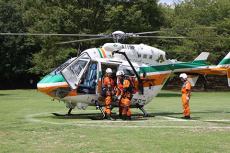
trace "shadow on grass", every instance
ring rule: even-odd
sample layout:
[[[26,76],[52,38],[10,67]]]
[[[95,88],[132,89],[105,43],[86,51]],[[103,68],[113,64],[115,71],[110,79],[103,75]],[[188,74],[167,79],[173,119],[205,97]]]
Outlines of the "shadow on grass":
[[[156,96],[159,97],[181,97],[181,94],[177,93],[160,93]]]
[[[102,120],[102,114],[100,113],[92,113],[74,114],[69,115],[63,114],[52,113],[54,114],[52,116],[48,116],[38,117],[39,118],[45,118],[62,119],[85,119],[98,120]],[[132,114],[132,120],[147,120],[148,118],[152,118],[156,116],[163,116],[168,117],[181,119],[180,118],[184,115],[180,112],[160,112],[156,113],[148,113],[148,116],[144,118],[142,113],[138,113]],[[222,111],[215,111],[209,110],[211,111],[193,112],[192,112],[191,116],[192,116],[196,114],[206,114],[219,113],[223,113]],[[117,119],[119,119],[120,118],[118,114],[114,113],[112,113],[112,118]],[[196,116],[197,117],[192,117],[192,120],[198,120],[201,118]],[[226,112],[224,113],[229,113],[230,112]]]
[[[96,120],[100,120],[104,119],[101,117],[103,117],[101,113],[95,113],[79,114],[72,114],[70,115],[60,114],[52,113],[56,115],[52,116],[52,118],[57,119],[87,119]],[[154,113],[151,113],[147,115],[149,116],[147,117],[143,117],[143,114],[133,114],[132,116],[132,120],[147,120],[148,117],[153,117],[155,117]],[[112,118],[116,119],[120,119],[119,115],[114,113],[111,114]],[[46,116],[45,118],[47,118]]]
[[[182,113],[178,112],[160,112],[158,113],[154,113],[156,117],[157,116],[163,116],[178,115],[184,115]],[[191,115],[194,114],[206,114],[221,113],[230,113],[228,112],[219,111],[207,110],[209,111],[196,112],[192,112]]]
[[[0,96],[8,96],[13,94],[0,94]]]

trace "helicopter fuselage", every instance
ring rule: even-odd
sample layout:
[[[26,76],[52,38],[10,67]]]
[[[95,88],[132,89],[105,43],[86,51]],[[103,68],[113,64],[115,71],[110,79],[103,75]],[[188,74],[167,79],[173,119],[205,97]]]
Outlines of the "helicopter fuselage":
[[[136,76],[132,68],[133,67],[138,74],[142,81],[143,93],[142,93],[137,90],[133,95],[130,107],[143,106],[149,103],[160,91],[171,74],[177,72],[189,72],[193,71],[197,73],[208,71],[210,71],[210,66],[207,65],[199,59],[197,61],[189,62],[179,62],[175,60],[167,60],[165,56],[165,52],[156,48],[143,44],[135,45],[115,43],[108,43],[99,48],[93,48],[83,51],[80,56],[70,59],[55,70],[43,78],[37,85],[38,90],[50,96],[55,99],[65,102],[68,108],[73,108],[86,109],[90,105],[95,106],[95,102],[97,102],[101,105],[103,105],[103,97],[101,96],[102,82],[106,68],[111,68],[113,71],[115,80],[115,75],[118,70],[123,70],[125,74],[133,78],[135,84],[135,88],[139,89],[140,85]],[[114,51],[125,52],[132,65],[127,60],[122,54],[114,54]],[[112,106],[116,106],[118,105],[115,101]],[[222,74],[226,76],[226,73]]]

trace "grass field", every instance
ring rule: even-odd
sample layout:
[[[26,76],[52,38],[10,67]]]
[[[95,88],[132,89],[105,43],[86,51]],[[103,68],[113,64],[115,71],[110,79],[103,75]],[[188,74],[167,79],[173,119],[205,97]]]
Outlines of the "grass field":
[[[162,91],[160,95],[153,100],[150,104],[146,106],[146,110],[156,117],[143,118],[135,116],[133,121],[111,121],[91,120],[88,116],[98,115],[99,111],[90,106],[86,111],[78,110],[73,111],[74,114],[80,114],[79,116],[69,117],[54,117],[51,113],[55,112],[66,113],[67,110],[62,102],[51,101],[50,98],[34,90],[6,90],[0,92],[0,152],[27,152],[31,153],[38,152],[53,152],[57,153],[61,152],[94,153],[102,153],[106,152],[119,153],[127,152],[134,153],[134,152],[141,153],[151,152],[158,153],[219,153],[230,152],[230,92],[193,92],[191,102],[192,120],[188,121],[180,119],[182,111],[179,92],[166,91]],[[131,110],[137,114],[141,112],[136,109]],[[113,112],[118,111],[115,108]]]

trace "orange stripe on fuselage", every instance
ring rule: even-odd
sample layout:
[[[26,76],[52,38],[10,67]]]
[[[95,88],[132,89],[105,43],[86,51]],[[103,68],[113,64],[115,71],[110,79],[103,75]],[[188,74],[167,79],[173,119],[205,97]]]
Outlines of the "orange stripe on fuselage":
[[[143,87],[147,87],[152,86],[162,85],[165,81],[165,79],[167,79],[169,77],[171,73],[166,73],[168,74],[159,74],[146,76],[145,78],[141,78],[143,82]],[[101,93],[102,83],[101,81],[98,81],[98,84],[97,89],[98,93]],[[138,89],[138,80],[135,80],[135,88]]]
[[[143,87],[147,87],[151,86],[162,85],[165,81],[165,79],[169,77],[170,74],[155,74],[157,75],[153,75],[149,76],[151,75],[148,76],[148,74],[145,78],[141,78],[143,82]],[[53,91],[59,88],[67,88],[69,87],[67,83],[66,85],[62,85],[49,87],[42,87],[38,88],[38,91],[42,92],[52,97],[53,97],[55,96],[51,94],[52,92]],[[76,91],[77,90],[71,90],[68,94],[68,96],[76,96],[78,95]],[[98,81],[98,85],[97,87],[99,94],[101,91],[102,84],[101,81]],[[138,88],[138,82],[139,81],[135,80],[135,87]]]
[[[208,69],[194,70],[188,72],[191,73],[196,73],[208,75],[226,75],[227,69],[225,68],[208,68]]]
[[[52,97],[55,97],[55,95],[53,95],[52,91],[54,91],[59,88],[68,88],[69,87],[67,83],[66,85],[62,85],[49,87],[39,87],[38,90],[39,91],[44,93]],[[67,96],[77,96],[77,91],[75,90],[71,90],[68,94]]]
[[[107,57],[104,49],[102,48],[101,47],[101,51],[102,53],[104,58],[106,58]]]
[[[77,91],[75,90],[71,90],[68,94],[67,96],[77,96]]]
[[[165,78],[166,79],[170,76],[169,72],[168,74],[159,74],[147,76],[145,78],[141,78],[143,81],[143,86],[145,87],[154,86],[161,85],[165,82]]]
[[[172,73],[168,73],[166,74],[162,74],[148,75],[144,78],[142,77],[141,79],[143,83],[143,87],[147,87],[154,86],[163,85],[163,84],[170,75]],[[138,80],[135,80],[135,88],[138,89]]]
[[[64,88],[69,87],[68,84],[64,85],[55,86],[47,87],[38,87],[38,91],[45,93],[47,93],[51,92],[56,89],[60,88]]]

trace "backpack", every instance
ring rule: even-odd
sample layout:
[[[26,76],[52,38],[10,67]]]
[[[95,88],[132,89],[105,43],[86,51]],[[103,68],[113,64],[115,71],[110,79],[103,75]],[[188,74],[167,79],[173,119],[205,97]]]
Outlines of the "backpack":
[[[135,79],[130,77],[126,77],[127,81],[128,79],[130,83],[130,85],[127,89],[126,91],[133,94],[134,92],[135,94],[135,87],[134,83]]]

